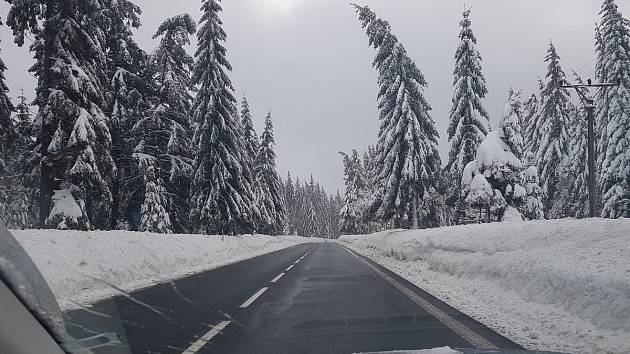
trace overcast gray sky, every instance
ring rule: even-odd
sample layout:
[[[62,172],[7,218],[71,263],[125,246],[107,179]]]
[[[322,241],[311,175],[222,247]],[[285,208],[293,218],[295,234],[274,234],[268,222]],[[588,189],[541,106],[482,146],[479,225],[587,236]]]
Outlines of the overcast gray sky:
[[[284,178],[288,169],[301,179],[313,174],[329,192],[342,188],[342,165],[337,152],[363,148],[375,142],[378,124],[376,72],[370,67],[374,53],[368,46],[366,37],[347,0],[224,0],[222,16],[228,36],[228,57],[235,69],[231,75],[239,98],[244,91],[252,107],[257,127],[261,130],[267,110],[272,109],[275,125],[279,169]],[[549,39],[553,40],[562,58],[564,70],[577,69],[585,77],[592,77],[594,69],[594,26],[602,0],[467,0],[466,5],[472,7],[473,28],[479,40],[479,49],[484,60],[483,67],[490,93],[485,102],[494,126],[498,122],[510,87],[521,89],[528,95],[536,88],[536,79],[545,73],[544,57]],[[446,159],[449,148],[446,136],[452,93],[453,56],[458,43],[459,23],[464,5],[463,0],[355,0],[360,4],[370,5],[377,14],[391,23],[394,31],[430,82],[425,94],[433,109],[432,114],[440,132],[442,158]],[[143,26],[137,33],[137,41],[149,52],[157,44],[151,38],[158,24],[167,17],[186,12],[199,19],[200,0],[135,0],[143,9]],[[0,32],[2,36],[2,56],[9,69],[7,73],[8,83],[16,97],[22,85],[27,96],[33,97],[35,81],[25,71],[33,61],[26,48],[20,49],[13,46],[9,31],[4,27]],[[630,14],[630,1],[618,0],[620,7],[626,17]],[[0,4],[0,15],[5,16],[8,6],[3,0]]]

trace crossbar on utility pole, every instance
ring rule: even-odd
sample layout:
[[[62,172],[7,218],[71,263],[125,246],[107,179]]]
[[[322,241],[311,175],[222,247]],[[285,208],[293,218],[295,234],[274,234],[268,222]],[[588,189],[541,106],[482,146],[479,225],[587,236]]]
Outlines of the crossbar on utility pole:
[[[593,84],[589,78],[587,84],[569,85],[559,85],[559,87],[566,88],[575,88],[581,100],[585,107],[587,114],[587,126],[588,131],[587,135],[588,145],[588,178],[589,200],[589,217],[596,217],[596,212],[597,192],[596,188],[595,147],[594,118],[595,104],[590,92],[587,96],[582,90],[592,88],[602,88],[619,86],[619,83],[605,83]]]

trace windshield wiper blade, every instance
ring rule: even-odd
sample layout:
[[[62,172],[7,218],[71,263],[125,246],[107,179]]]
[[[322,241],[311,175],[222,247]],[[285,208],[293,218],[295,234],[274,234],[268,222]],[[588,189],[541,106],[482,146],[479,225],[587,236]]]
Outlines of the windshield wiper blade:
[[[62,348],[68,352],[74,353],[98,348],[106,346],[123,345],[123,343],[118,334],[113,332],[106,332],[100,334],[88,337],[67,342],[61,344]]]

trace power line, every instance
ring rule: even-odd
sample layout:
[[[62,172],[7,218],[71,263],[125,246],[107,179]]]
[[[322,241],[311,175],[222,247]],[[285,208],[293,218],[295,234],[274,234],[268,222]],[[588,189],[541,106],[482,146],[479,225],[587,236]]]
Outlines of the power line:
[[[586,68],[586,67],[590,65],[597,60],[597,56],[594,57],[594,58],[587,63],[583,65],[579,68],[575,70],[573,70],[577,73],[581,71]]]

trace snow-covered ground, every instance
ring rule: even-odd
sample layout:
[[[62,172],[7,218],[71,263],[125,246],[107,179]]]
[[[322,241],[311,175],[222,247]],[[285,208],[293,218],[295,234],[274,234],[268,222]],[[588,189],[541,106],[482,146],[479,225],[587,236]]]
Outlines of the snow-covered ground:
[[[94,232],[60,231],[48,230],[11,231],[18,241],[31,257],[40,270],[64,310],[75,308],[80,304],[88,304],[117,294],[119,288],[127,292],[201,272],[306,242],[319,242],[319,239],[286,236],[274,237],[260,235],[232,237],[193,235],[166,235],[120,231]]]
[[[585,220],[568,220],[561,220],[473,225],[414,231],[388,231],[366,236],[342,236],[341,242],[354,250],[367,256],[409,280],[428,292],[529,349],[548,350],[576,353],[630,353],[630,219],[620,220],[593,219]]]

